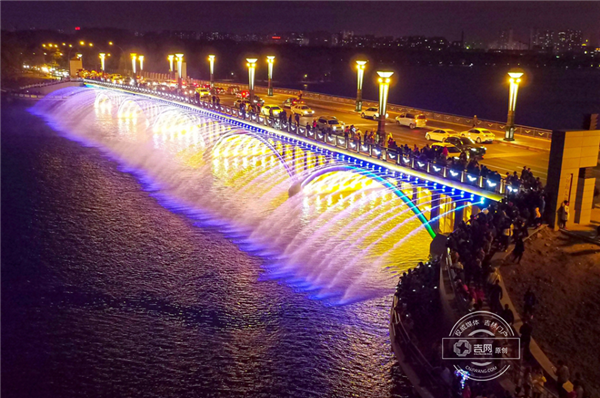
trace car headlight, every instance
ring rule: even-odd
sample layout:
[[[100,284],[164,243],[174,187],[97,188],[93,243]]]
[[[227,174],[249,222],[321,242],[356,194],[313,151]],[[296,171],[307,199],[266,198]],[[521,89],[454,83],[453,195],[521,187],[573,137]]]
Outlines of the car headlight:
[[[308,111],[305,111],[302,113],[307,114],[308,114]]]

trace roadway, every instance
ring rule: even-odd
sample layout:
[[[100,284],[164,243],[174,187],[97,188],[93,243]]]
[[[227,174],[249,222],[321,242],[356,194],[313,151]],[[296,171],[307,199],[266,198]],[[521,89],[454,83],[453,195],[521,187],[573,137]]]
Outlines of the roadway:
[[[487,149],[487,154],[480,163],[485,165],[491,169],[496,170],[503,175],[509,172],[517,171],[520,176],[520,170],[525,166],[530,167],[535,177],[539,176],[545,183],[547,175],[547,168],[549,155],[550,141],[533,138],[519,138],[514,143],[508,144],[502,142],[503,133],[494,131],[498,139],[492,144],[483,144]],[[353,125],[364,132],[368,130],[377,130],[377,121],[361,118],[352,105],[327,102],[308,98],[304,98],[304,102],[316,112],[310,117],[301,117],[300,122],[303,126],[308,122],[312,124],[313,119],[321,115],[334,116],[348,125]],[[428,122],[428,128],[411,130],[407,127],[399,126],[394,121],[397,113],[389,113],[389,118],[385,129],[390,133],[399,145],[407,144],[411,147],[415,145],[422,147],[431,142],[425,139],[426,131],[438,128],[450,128],[459,132],[469,129],[465,126],[443,122]],[[265,92],[257,94],[265,100],[265,105],[281,105],[291,95],[276,94],[272,97],[267,97]],[[220,95],[222,105],[232,106],[236,98],[232,95]]]

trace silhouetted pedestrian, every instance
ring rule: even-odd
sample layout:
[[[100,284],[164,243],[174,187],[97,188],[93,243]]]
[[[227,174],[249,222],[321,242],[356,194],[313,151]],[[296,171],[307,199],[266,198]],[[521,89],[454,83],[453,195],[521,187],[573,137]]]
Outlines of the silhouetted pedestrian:
[[[516,241],[515,246],[513,252],[513,261],[519,265],[525,250],[523,238],[519,236]]]
[[[530,349],[530,345],[533,327],[529,324],[529,320],[525,320],[523,324],[519,330],[520,336],[521,347],[523,350],[523,356],[524,360],[529,361],[533,358],[532,357]]]
[[[524,296],[524,314],[525,316],[529,316],[533,315],[535,308],[535,306],[537,303],[536,297],[534,293],[531,289],[531,287],[529,287]]]
[[[503,310],[501,315],[502,317],[508,324],[512,326],[514,322],[514,315],[508,304],[505,304],[504,310]]]

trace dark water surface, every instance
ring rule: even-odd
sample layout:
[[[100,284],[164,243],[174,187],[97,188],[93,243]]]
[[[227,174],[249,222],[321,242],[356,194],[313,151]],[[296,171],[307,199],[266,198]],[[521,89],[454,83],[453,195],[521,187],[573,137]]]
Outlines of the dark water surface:
[[[116,163],[105,158],[100,151],[62,138],[41,120],[29,114],[24,105],[2,103],[2,397],[180,397],[203,396],[236,397],[306,396],[369,397],[410,396],[410,387],[390,352],[387,317],[389,297],[337,307],[310,298],[275,280],[260,280],[262,272],[260,260],[245,254],[218,232],[193,226],[189,220],[160,206],[131,175],[119,171]]]

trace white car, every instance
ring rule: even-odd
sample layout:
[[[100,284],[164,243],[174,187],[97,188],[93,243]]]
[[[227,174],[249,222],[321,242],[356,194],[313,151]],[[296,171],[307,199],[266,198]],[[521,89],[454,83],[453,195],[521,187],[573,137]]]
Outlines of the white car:
[[[378,119],[379,117],[379,109],[376,107],[368,107],[370,108],[363,109],[361,113],[361,117],[364,118]],[[390,115],[386,113],[386,118]]]
[[[311,109],[311,108],[304,104],[295,104],[297,105],[292,105],[291,108],[292,113],[297,114],[301,116],[311,116],[314,114],[314,110]]]
[[[406,126],[410,128],[410,129],[421,128],[425,127],[427,122],[426,116],[422,114],[408,113],[402,113],[395,118],[398,125]]]
[[[331,128],[333,132],[341,134],[344,130],[345,126],[344,122],[339,120],[333,116],[320,116],[317,120],[317,127],[319,130],[323,130],[327,128]]]
[[[492,143],[496,137],[494,133],[486,129],[482,128],[474,128],[467,131],[460,132],[460,137],[467,137],[480,144],[486,142]]]
[[[269,111],[273,110],[273,116],[278,116],[283,110],[280,106],[274,105],[264,105],[261,109],[261,114],[265,116],[271,116],[271,112]]]
[[[451,129],[435,129],[437,130],[428,131],[424,137],[428,140],[433,140],[443,142],[448,138],[454,136],[458,136],[457,132]]]

